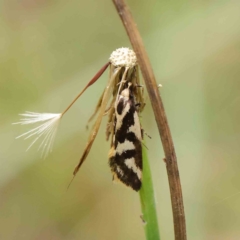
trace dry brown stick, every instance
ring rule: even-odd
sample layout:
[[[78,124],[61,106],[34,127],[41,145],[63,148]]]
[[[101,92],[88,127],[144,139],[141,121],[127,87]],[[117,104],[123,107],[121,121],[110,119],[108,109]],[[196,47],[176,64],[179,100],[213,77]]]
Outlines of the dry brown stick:
[[[171,196],[172,207],[174,224],[175,240],[187,240],[186,229],[185,218],[182,194],[181,186],[176,156],[174,147],[167,119],[162,101],[160,96],[159,91],[151,65],[143,44],[142,40],[136,25],[130,12],[124,0],[113,0],[118,13],[123,23],[137,57],[145,83],[147,89],[154,113],[158,128],[160,134],[165,155],[166,166],[168,177]]]

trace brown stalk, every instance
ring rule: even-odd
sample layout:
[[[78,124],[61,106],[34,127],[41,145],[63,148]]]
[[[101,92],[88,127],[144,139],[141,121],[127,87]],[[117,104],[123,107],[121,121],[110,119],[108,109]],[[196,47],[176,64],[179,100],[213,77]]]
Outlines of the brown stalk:
[[[165,155],[165,160],[169,183],[171,198],[173,216],[174,226],[175,240],[187,240],[186,229],[184,209],[182,193],[178,167],[176,155],[172,138],[170,130],[164,108],[161,97],[160,96],[159,91],[151,65],[145,49],[143,45],[142,39],[136,25],[130,12],[124,0],[113,0],[114,4],[126,30],[138,60],[145,83],[149,96],[155,117],[162,143]]]

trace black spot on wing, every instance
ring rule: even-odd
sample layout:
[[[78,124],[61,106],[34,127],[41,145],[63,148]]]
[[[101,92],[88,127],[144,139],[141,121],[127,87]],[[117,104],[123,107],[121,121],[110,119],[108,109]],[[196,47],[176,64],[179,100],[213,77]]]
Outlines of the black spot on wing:
[[[138,140],[137,139],[134,143],[135,149],[136,149],[136,153],[134,157],[135,158],[135,162],[137,167],[142,170],[142,143]]]
[[[138,191],[141,187],[141,179],[139,179],[136,173],[131,169],[126,166],[124,158],[123,155],[119,156],[118,155],[118,160],[116,163],[116,158],[114,157],[110,158],[109,162],[111,170],[115,173],[117,177],[121,182],[130,187],[136,191]],[[122,174],[116,169],[120,169],[121,170],[123,174]]]
[[[127,150],[121,153],[123,154],[119,155],[120,154],[116,153],[115,158],[116,163],[120,165],[121,165],[123,160],[135,157],[136,153],[136,150],[134,149],[130,150]]]
[[[134,158],[136,167],[142,170],[142,149],[141,142],[137,139],[134,143],[135,149],[131,150],[127,150],[125,151],[121,154],[120,155],[117,153],[109,159],[110,168],[116,175],[121,182],[137,191],[141,188],[141,179],[139,179],[136,173],[130,168],[126,165],[125,161],[130,158]],[[119,169],[123,172],[121,173],[116,169]]]
[[[134,143],[137,139],[138,140],[136,137],[136,135],[132,132],[128,132],[126,135],[126,139],[129,141]]]
[[[136,110],[134,106],[133,106],[131,102],[130,107],[129,111],[126,114],[122,120],[122,124],[120,128],[116,131],[115,136],[115,140],[116,140],[121,143],[123,143],[125,140],[128,133],[129,128],[133,125],[134,125],[134,114]],[[118,118],[122,117],[120,116],[121,117],[117,117],[117,121],[119,120]]]
[[[124,103],[123,99],[120,99],[117,105],[117,109],[116,109],[118,114],[121,115],[124,107]]]

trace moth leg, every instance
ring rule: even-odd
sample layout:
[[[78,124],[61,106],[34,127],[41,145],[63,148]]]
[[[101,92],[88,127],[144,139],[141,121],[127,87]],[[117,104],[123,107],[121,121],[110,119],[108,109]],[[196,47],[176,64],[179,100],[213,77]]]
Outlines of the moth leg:
[[[121,68],[119,67],[118,69],[117,67],[113,74],[109,80],[106,88],[105,89],[102,99],[101,105],[100,107],[98,116],[94,125],[91,133],[89,137],[88,142],[84,151],[81,158],[80,159],[78,165],[76,166],[74,171],[73,174],[76,175],[80,168],[82,164],[88,155],[91,149],[93,143],[95,139],[99,129],[106,107],[111,95],[113,86],[114,84],[115,77],[116,77],[118,73]]]
[[[149,150],[147,146],[146,147],[145,143],[141,142],[142,145],[148,150]]]
[[[135,107],[138,107],[142,105],[141,103],[137,103],[136,102]]]
[[[142,127],[141,130],[141,136],[143,140],[144,138],[144,134],[151,139],[151,136],[148,135]],[[148,148],[142,140],[141,144],[148,150]]]
[[[144,133],[149,139],[151,139],[153,138],[149,135],[147,133],[143,128],[141,128],[141,132],[142,138],[143,140],[144,135],[143,137]]]
[[[144,134],[150,139],[151,139],[153,138],[144,131]]]

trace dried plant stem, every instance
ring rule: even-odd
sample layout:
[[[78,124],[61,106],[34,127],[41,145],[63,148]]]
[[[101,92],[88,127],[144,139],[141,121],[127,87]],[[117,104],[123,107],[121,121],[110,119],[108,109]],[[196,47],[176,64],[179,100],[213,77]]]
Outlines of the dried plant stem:
[[[172,138],[171,135],[170,130],[165,112],[161,98],[159,94],[159,90],[152,70],[151,65],[143,44],[141,37],[131,14],[127,6],[123,0],[113,0],[114,4],[126,30],[134,50],[137,56],[138,60],[145,83],[147,89],[154,113],[160,135],[165,155],[166,166],[169,182],[171,197],[174,225],[175,240],[187,240],[185,218],[182,194],[181,186],[176,156]]]

